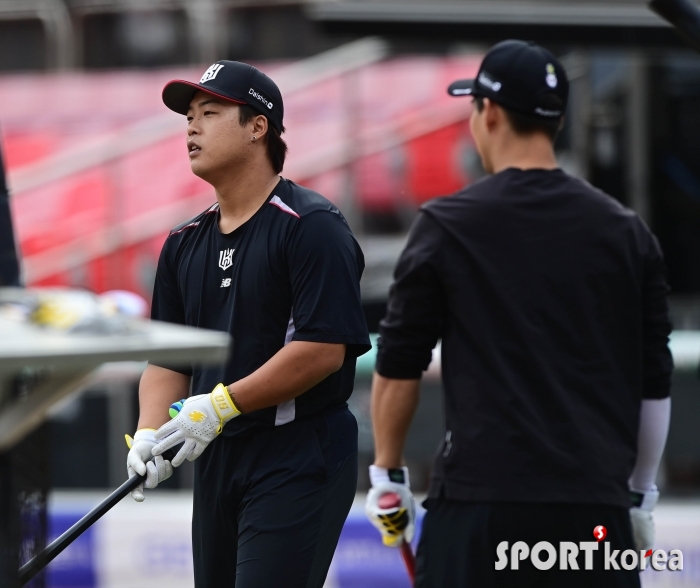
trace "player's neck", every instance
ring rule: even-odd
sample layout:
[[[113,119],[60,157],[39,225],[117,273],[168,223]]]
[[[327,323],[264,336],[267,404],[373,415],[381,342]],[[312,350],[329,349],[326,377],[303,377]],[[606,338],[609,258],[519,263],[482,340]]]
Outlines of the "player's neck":
[[[508,136],[504,136],[492,150],[491,159],[493,174],[509,168],[514,168],[523,170],[534,169],[541,169],[550,170],[559,168],[552,142],[543,134],[538,134],[526,137],[520,137],[510,133]]]
[[[216,195],[220,210],[219,229],[224,233],[229,233],[243,224],[252,217],[263,204],[279,181],[279,177],[272,169],[269,163],[267,159],[257,165],[248,165],[228,175],[215,185]]]

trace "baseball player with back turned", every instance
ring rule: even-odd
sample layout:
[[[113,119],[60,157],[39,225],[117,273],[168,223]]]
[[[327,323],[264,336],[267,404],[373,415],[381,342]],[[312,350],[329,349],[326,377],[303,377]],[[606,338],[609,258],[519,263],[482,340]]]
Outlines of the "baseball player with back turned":
[[[129,475],[147,473],[145,488],[153,488],[186,459],[195,461],[193,536],[195,587],[200,588],[243,588],[296,587],[321,588],[357,485],[357,423],[345,404],[353,389],[356,358],[371,348],[361,304],[359,283],[364,267],[363,254],[341,212],[323,196],[280,177],[287,149],[283,139],[283,100],[272,79],[248,64],[221,60],[207,70],[199,83],[174,80],[163,89],[163,100],[170,109],[187,117],[187,142],[192,172],[215,187],[217,203],[172,230],[165,242],[158,264],[152,307],[152,319],[230,332],[233,342],[228,362],[221,368],[149,364],[139,384],[140,418],[127,464]],[[159,455],[178,444],[180,449],[171,464]],[[132,493],[137,502],[143,500],[143,487]],[[170,405],[180,412],[167,423]]]
[[[565,112],[569,87],[564,68],[548,50],[531,43],[505,40],[485,55],[476,79],[456,81],[448,88],[452,96],[472,96],[471,134],[488,176],[450,197],[433,200],[421,208],[398,263],[380,336],[371,403],[376,449],[366,510],[389,544],[397,545],[412,535],[414,507],[401,452],[417,402],[421,372],[428,367],[435,343],[441,338],[446,434],[435,461],[417,556],[416,586],[422,588],[510,587],[640,587],[638,570],[622,567],[620,558],[606,570],[604,551],[647,550],[654,546],[653,510],[659,494],[654,484],[669,425],[671,357],[668,347],[669,323],[663,258],[658,243],[641,219],[614,199],[558,168],[553,145]],[[585,569],[585,558],[579,551],[576,568],[560,569],[561,560],[545,571],[526,558],[513,570],[514,544],[524,554],[542,541],[560,553],[561,545],[599,547],[592,532],[601,525],[607,529],[606,543],[593,553],[592,570]],[[402,495],[403,515],[380,508],[380,496],[390,492]],[[503,566],[496,549],[506,544],[511,564]]]

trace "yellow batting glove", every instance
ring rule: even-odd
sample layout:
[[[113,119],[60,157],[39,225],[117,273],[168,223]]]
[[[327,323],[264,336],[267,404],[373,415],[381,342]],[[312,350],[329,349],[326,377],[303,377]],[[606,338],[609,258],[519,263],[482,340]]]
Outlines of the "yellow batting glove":
[[[155,432],[155,439],[157,443],[153,448],[153,455],[159,455],[178,444],[183,443],[172,463],[173,467],[177,467],[183,463],[185,459],[192,461],[199,457],[210,442],[220,434],[226,422],[240,415],[241,412],[230,397],[227,387],[222,384],[218,384],[211,393],[194,396],[174,404],[170,407],[170,413],[173,419]]]
[[[399,547],[404,541],[410,543],[413,538],[415,530],[415,503],[408,480],[408,471],[406,467],[389,469],[382,468],[372,465],[370,469],[370,478],[373,486],[368,493],[365,506],[365,510],[369,520],[380,532],[384,545],[391,547]]]

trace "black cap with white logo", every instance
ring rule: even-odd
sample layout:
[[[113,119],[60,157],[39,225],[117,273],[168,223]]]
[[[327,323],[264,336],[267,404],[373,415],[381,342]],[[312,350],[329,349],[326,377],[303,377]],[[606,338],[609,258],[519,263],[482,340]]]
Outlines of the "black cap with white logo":
[[[569,85],[565,70],[553,54],[546,49],[533,43],[516,40],[508,40],[497,44],[488,51],[481,64],[476,79],[455,81],[448,87],[448,93],[453,96],[479,96],[486,97],[508,109],[537,118],[548,119],[560,118],[564,113],[568,101]]]
[[[198,83],[181,80],[172,80],[164,87],[162,95],[163,101],[168,108],[180,114],[186,115],[193,96],[200,90],[236,103],[248,105],[267,117],[270,125],[282,134],[284,108],[280,90],[270,78],[252,65],[234,61],[222,60],[210,66],[206,71]]]

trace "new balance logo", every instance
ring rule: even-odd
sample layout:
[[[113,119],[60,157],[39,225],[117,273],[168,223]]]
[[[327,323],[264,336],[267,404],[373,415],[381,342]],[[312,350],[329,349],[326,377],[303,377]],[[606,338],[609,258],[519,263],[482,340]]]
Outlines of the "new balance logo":
[[[227,279],[223,279],[220,287],[222,288],[226,288],[231,286],[232,279],[230,278],[225,278]]]
[[[225,270],[232,266],[233,262],[232,261],[232,257],[235,249],[228,249],[220,251],[219,262],[219,267],[223,270]]]
[[[200,85],[208,81],[215,79],[219,72],[224,66],[223,64],[218,64],[218,63],[210,66],[206,71],[200,80]]]

